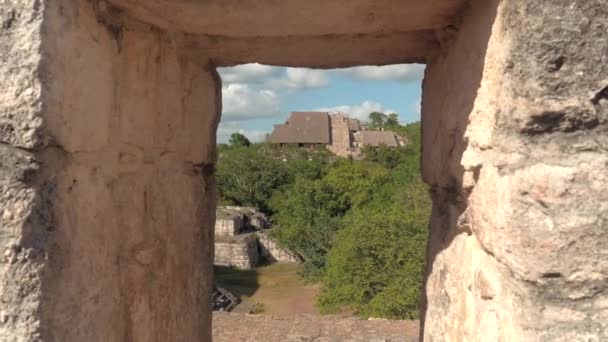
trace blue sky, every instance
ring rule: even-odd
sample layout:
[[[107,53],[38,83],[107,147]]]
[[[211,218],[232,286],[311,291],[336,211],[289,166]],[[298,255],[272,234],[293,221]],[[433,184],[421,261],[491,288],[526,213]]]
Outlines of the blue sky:
[[[301,68],[278,67],[256,64],[245,64],[233,67],[219,69],[222,80],[223,113],[218,132],[218,142],[226,142],[233,132],[244,133],[251,141],[262,141],[266,132],[271,132],[273,124],[283,123],[291,111],[319,110],[344,112],[355,118],[365,119],[371,111],[398,112],[401,122],[405,123],[420,120],[420,108],[421,84],[424,66],[417,64],[403,64],[377,67],[373,66],[366,66],[343,69],[324,70]]]

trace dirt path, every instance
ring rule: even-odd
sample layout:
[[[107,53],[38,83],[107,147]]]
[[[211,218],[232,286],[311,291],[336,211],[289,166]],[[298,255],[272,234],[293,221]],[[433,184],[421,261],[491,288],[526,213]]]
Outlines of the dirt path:
[[[323,316],[302,314],[278,317],[267,315],[255,315],[219,312],[214,312],[213,321],[213,342],[344,342],[348,341],[357,342],[411,342],[418,341],[419,321],[392,320],[367,320],[351,317]]]
[[[216,269],[216,279],[221,285],[246,302],[263,304],[264,313],[278,316],[302,313],[311,314],[319,314],[318,310],[315,305],[316,298],[320,290],[319,285],[305,283],[298,275],[300,265],[294,264],[282,264],[276,263],[271,265],[259,267],[254,270],[242,271],[231,269]]]

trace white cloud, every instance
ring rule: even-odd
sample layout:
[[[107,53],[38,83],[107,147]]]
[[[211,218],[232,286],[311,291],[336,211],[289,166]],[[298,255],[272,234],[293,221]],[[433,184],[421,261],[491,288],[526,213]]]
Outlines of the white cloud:
[[[308,89],[316,89],[330,86],[332,78],[336,76],[346,77],[358,82],[383,81],[418,82],[423,78],[424,65],[418,64],[404,64],[384,66],[366,66],[337,70],[325,70],[302,68],[280,67],[251,63],[228,68],[220,68],[219,71],[224,84],[222,88],[223,110],[222,122],[233,122],[258,118],[279,117],[281,110],[282,98],[290,93]],[[320,109],[348,112],[352,117],[367,120],[369,113],[374,111],[387,112],[394,112],[394,109],[387,108],[375,101],[368,100],[358,104],[344,105]],[[419,116],[419,104],[413,104],[411,110]],[[411,114],[408,109],[406,115]]]
[[[286,72],[287,78],[287,86],[293,89],[317,88],[321,88],[329,85],[329,80],[327,76],[327,71],[322,70],[318,70],[303,68],[287,68]]]
[[[329,83],[328,71],[303,68],[285,68],[282,77],[271,78],[267,80],[266,85],[270,88],[278,90],[286,89],[291,90],[298,90],[322,88],[328,86],[330,82]]]
[[[423,77],[425,66],[422,64],[397,64],[399,65],[377,66],[366,66],[356,67],[339,70],[337,72],[356,79],[367,81],[385,81],[390,80],[404,82],[420,82]]]
[[[263,83],[272,78],[277,77],[282,73],[284,68],[254,63],[238,65],[233,67],[219,68],[218,71],[224,84],[241,83]]]
[[[280,67],[259,64],[257,63],[251,63],[231,67],[218,69],[224,85],[237,84],[255,84],[267,88],[277,89],[286,88],[298,90],[299,89],[308,89],[325,87],[329,85],[329,79],[328,75],[329,71],[304,68]]]
[[[372,112],[377,112],[390,113],[397,112],[393,109],[389,109],[385,107],[381,104],[377,102],[369,100],[366,100],[360,104],[354,105],[341,105],[332,107],[328,107],[315,109],[317,111],[329,111],[327,112],[335,111],[347,113],[350,117],[365,121],[368,120],[369,114]]]
[[[222,121],[230,121],[255,118],[276,116],[280,114],[280,100],[278,95],[274,91],[266,89],[255,89],[246,84],[235,83],[226,85],[222,87],[222,106],[223,108]]]

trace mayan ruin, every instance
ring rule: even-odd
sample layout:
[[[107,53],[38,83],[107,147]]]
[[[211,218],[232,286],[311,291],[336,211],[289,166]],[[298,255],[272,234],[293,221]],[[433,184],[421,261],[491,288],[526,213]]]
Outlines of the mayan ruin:
[[[260,213],[256,208],[230,207],[219,207],[216,213],[215,230],[215,248],[214,265],[234,267],[241,269],[250,269],[262,262],[300,262],[298,256],[279,247],[269,236],[271,230],[270,224],[264,214]]]
[[[604,0],[284,0],[0,0],[0,342],[202,341],[523,341],[608,341],[608,3]],[[279,158],[236,160],[227,170],[249,162],[248,170],[272,166],[285,174],[245,179],[245,172],[220,179],[220,150],[217,135],[223,108],[220,69],[248,63],[320,70],[413,63],[424,64],[420,107],[420,145],[410,156],[414,167],[342,159],[319,172],[308,172],[308,158],[292,167]],[[328,224],[311,225],[318,243],[296,247],[324,255],[316,264],[319,268],[343,267],[317,276],[327,289],[349,290],[364,299],[368,293],[349,280],[353,269],[369,272],[358,278],[366,281],[389,266],[399,276],[419,275],[416,289],[406,293],[407,282],[387,287],[385,294],[368,301],[361,319],[345,308],[339,315],[279,317],[221,312],[213,315],[214,296],[231,306],[228,296],[217,292],[214,262],[224,264],[237,275],[246,274],[265,249],[279,248],[261,232],[243,234],[245,226],[259,224],[245,214],[218,208],[219,188],[232,180],[252,202],[260,199],[247,192],[257,184],[281,184],[264,198],[277,194],[265,210],[283,209],[274,216],[272,230],[293,228],[295,241],[309,233],[289,226],[289,214]],[[315,104],[280,108],[284,114],[299,109],[267,139],[276,143],[304,147],[291,154],[308,153],[307,147],[318,144],[335,155],[347,156],[363,146],[396,144],[395,150],[413,145],[387,130],[363,130],[357,122]],[[428,202],[427,225],[413,227],[402,242],[399,227],[421,216],[410,196],[422,194]],[[416,171],[422,185],[405,189],[394,176]],[[377,251],[365,246],[391,246],[364,263],[348,264],[350,258]],[[403,314],[392,320],[376,319],[384,309]],[[329,309],[346,296],[321,297]],[[391,281],[380,277],[364,284],[374,287]],[[396,202],[413,203],[411,213],[399,209]],[[388,231],[380,220],[394,214]],[[298,283],[300,294],[316,287]],[[326,204],[326,216],[312,210]],[[425,268],[407,263],[417,257]],[[408,305],[394,298],[408,297]]]
[[[384,145],[390,147],[401,146],[406,143],[403,138],[391,131],[372,130],[365,127],[356,119],[352,119],[345,113],[305,112],[293,112],[287,122],[281,125],[275,125],[273,132],[267,137],[267,141],[281,146],[290,145],[312,148],[322,146],[339,156],[358,155],[360,147]]]

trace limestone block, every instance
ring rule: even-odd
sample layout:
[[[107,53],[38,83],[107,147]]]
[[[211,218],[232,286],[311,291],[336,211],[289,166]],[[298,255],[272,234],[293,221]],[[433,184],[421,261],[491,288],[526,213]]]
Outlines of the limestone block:
[[[608,338],[608,324],[600,319],[608,285],[607,223],[608,207],[607,137],[604,88],[608,85],[606,60],[608,12],[601,1],[572,2],[558,0],[549,4],[523,0],[519,1],[473,1],[461,20],[459,30],[446,38],[443,50],[428,63],[423,104],[423,177],[434,187],[426,289],[425,339],[431,341],[543,341],[602,340]],[[463,76],[462,59],[468,59],[467,74]],[[471,89],[451,96],[454,89]],[[447,75],[447,80],[439,81],[439,75]]]
[[[217,217],[215,223],[215,236],[234,236],[239,234],[243,229],[243,217],[239,215],[236,215],[228,217]]]
[[[211,309],[209,303],[212,284],[213,223],[215,219],[215,192],[212,172],[215,152],[215,131],[219,117],[219,84],[217,74],[203,63],[194,63],[185,57],[178,38],[137,22],[129,22],[116,10],[97,1],[71,0],[47,1],[0,1],[0,86],[0,341],[131,341],[210,340]]]
[[[299,262],[302,260],[296,254],[282,248],[269,236],[267,232],[260,231],[256,233],[259,242],[260,248],[260,256],[265,259],[272,262]]]
[[[215,246],[215,250],[214,265],[230,267],[234,267],[240,269],[252,269],[259,263],[258,241],[255,234],[251,233],[232,237],[216,237]]]

